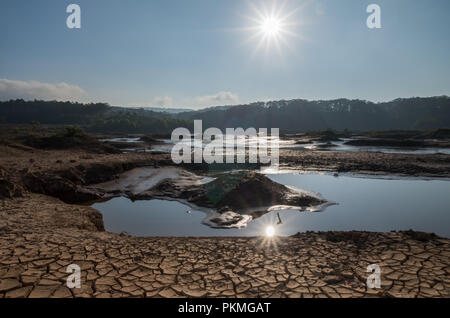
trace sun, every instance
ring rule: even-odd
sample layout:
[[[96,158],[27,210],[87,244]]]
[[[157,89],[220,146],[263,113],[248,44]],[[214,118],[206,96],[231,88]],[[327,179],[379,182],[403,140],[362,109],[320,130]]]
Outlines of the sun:
[[[262,20],[260,27],[262,33],[266,36],[271,37],[275,37],[279,35],[281,31],[282,23],[281,25],[281,20],[275,17],[267,17]]]
[[[252,15],[247,17],[251,24],[245,29],[252,32],[252,34],[248,40],[250,42],[257,41],[253,43],[255,52],[264,47],[268,53],[269,50],[276,49],[280,54],[284,46],[290,47],[290,45],[294,39],[300,37],[299,30],[300,30],[301,20],[299,14],[300,7],[286,8],[286,2],[280,5],[278,1],[272,0],[274,1],[260,3],[257,7],[254,2],[250,4]],[[267,6],[268,3],[272,4],[271,6]]]
[[[269,13],[265,14],[260,14],[256,20],[256,32],[255,36],[260,39],[260,44],[264,43],[267,45],[275,44],[278,45],[280,41],[284,41],[287,34],[288,33],[287,26],[285,19],[276,13]]]

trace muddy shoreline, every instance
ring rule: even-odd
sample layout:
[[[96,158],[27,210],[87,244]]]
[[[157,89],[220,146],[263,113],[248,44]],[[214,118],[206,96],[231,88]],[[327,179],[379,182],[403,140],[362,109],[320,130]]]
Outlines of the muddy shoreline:
[[[396,154],[376,152],[355,152],[333,151],[308,151],[286,150],[282,149],[280,152],[280,168],[288,170],[321,171],[341,173],[348,173],[372,175],[393,175],[414,177],[443,178],[450,178],[450,155],[440,154]]]
[[[114,180],[122,173],[138,167],[163,167],[174,166],[169,154],[141,153],[112,154],[96,153],[73,149],[65,150],[43,150],[31,148],[20,148],[8,146],[0,146],[0,196],[7,197],[16,196],[23,192],[41,193],[55,197],[69,203],[91,202],[102,199],[101,194],[90,191],[87,187],[93,184]],[[381,176],[421,177],[428,178],[450,178],[450,156],[437,154],[432,155],[402,154],[396,154],[373,152],[313,151],[304,151],[280,149],[280,169],[289,171],[328,172],[337,174],[344,173]],[[202,175],[214,174],[230,168],[225,165],[218,166],[201,164],[181,165],[183,169]],[[261,169],[258,165],[245,165],[244,169]]]

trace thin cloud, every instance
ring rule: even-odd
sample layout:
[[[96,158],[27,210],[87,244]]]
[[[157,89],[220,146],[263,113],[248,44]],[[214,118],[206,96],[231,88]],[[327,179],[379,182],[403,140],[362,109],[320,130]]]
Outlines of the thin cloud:
[[[144,101],[121,104],[127,107],[138,107],[136,108],[145,107],[152,107],[169,108],[174,105],[173,104],[173,98],[169,96],[163,96],[159,97],[155,97],[149,101]],[[114,104],[118,105],[121,103],[116,103]]]
[[[169,107],[173,105],[173,98],[169,96],[165,96],[161,97],[157,97],[152,100],[151,105],[151,106],[160,107]]]
[[[195,101],[198,106],[217,106],[235,104],[239,102],[239,97],[231,92],[222,91],[214,95],[200,96],[195,98]]]
[[[0,79],[0,100],[20,99],[29,100],[39,99],[40,100],[76,101],[82,101],[86,98],[87,94],[81,87],[75,85],[71,85],[63,82],[59,83],[47,83],[36,81],[25,81],[4,79]]]

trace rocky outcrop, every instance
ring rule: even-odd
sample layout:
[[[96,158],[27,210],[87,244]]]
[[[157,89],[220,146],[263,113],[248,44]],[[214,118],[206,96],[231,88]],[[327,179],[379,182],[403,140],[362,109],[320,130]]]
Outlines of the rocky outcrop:
[[[136,196],[136,198],[145,197],[148,195],[165,196],[182,199],[201,207],[217,209],[219,211],[227,211],[231,210],[238,213],[245,213],[262,211],[261,209],[266,210],[274,206],[286,206],[302,208],[303,209],[316,207],[326,203],[327,201],[317,196],[310,195],[305,192],[287,187],[271,180],[262,174],[250,171],[237,171],[218,175],[214,181],[204,184],[190,184],[184,180],[176,179],[166,180],[152,189]]]
[[[264,175],[250,171],[237,171],[218,175],[214,181],[207,183],[199,183],[188,176],[165,180],[149,190],[133,195],[132,199],[170,198],[192,206],[194,208],[202,210],[209,214],[203,223],[214,228],[237,228],[244,227],[251,221],[271,211],[293,209],[301,211],[319,211],[331,203],[317,195],[311,194],[301,190],[290,188],[272,181]]]
[[[75,149],[84,150],[91,153],[104,154],[117,154],[122,152],[119,149],[107,144],[99,142],[96,138],[82,132],[70,134],[58,134],[50,136],[41,136],[29,135],[22,137],[23,144],[37,149],[52,150]]]
[[[45,194],[59,199],[67,203],[80,203],[96,201],[103,198],[104,193],[87,187],[90,184],[108,181],[116,178],[119,174],[132,169],[142,164],[150,164],[150,162],[119,162],[110,164],[100,163],[95,163],[87,165],[80,165],[57,171],[33,172],[25,172],[21,178],[21,182],[27,190],[34,193]]]
[[[91,190],[86,189],[78,185],[74,182],[60,176],[46,174],[42,175],[34,174],[31,173],[24,176],[23,181],[24,184],[28,190],[34,193],[39,193],[44,194],[58,198],[68,203],[75,203],[93,201],[97,200],[101,198],[101,194]]]

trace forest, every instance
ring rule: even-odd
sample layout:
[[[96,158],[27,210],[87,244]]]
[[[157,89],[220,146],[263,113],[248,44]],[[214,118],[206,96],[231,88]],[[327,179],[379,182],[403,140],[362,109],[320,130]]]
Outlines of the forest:
[[[421,98],[404,98],[382,103],[377,103],[361,100],[340,99],[324,101],[310,101],[301,99],[266,102],[258,102],[250,104],[225,107],[213,107],[201,110],[183,112],[175,114],[167,112],[157,112],[143,108],[131,108],[111,106],[105,103],[97,103],[85,104],[73,102],[10,100],[12,101],[0,102],[0,124],[22,124],[39,123],[45,125],[78,125],[87,131],[106,133],[168,133],[179,127],[193,128],[193,120],[203,120],[203,128],[216,127],[221,129],[242,127],[243,128],[279,128],[281,132],[303,132],[327,130],[373,131],[394,130],[426,130],[442,128],[450,128],[450,98],[446,96]]]

